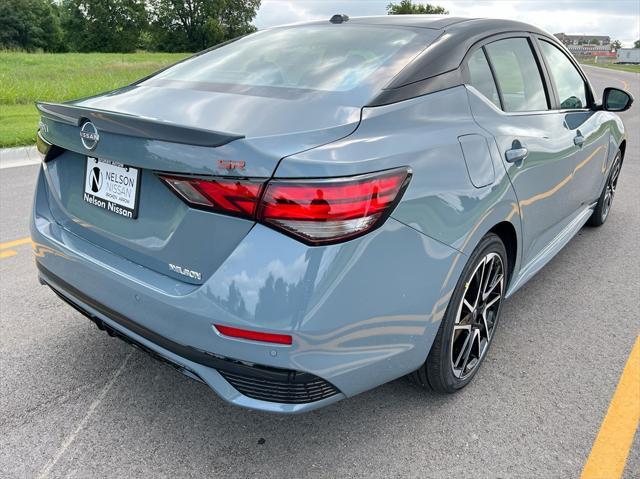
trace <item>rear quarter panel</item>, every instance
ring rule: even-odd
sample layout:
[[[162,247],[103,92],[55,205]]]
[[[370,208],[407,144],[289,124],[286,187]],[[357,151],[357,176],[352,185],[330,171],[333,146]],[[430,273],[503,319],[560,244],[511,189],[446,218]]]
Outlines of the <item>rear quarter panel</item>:
[[[403,198],[391,216],[397,220],[436,240],[448,245],[467,255],[471,253],[482,237],[496,224],[506,221],[513,225],[517,235],[521,234],[518,203],[501,161],[494,138],[478,126],[472,117],[465,88],[460,86],[391,105],[364,109],[360,126],[353,134],[342,140],[283,159],[276,171],[276,177],[312,177],[352,175],[409,165],[414,175]],[[493,164],[494,180],[491,184],[478,188],[472,183],[459,139],[463,135],[480,135],[486,139]],[[520,261],[516,257],[516,271]]]

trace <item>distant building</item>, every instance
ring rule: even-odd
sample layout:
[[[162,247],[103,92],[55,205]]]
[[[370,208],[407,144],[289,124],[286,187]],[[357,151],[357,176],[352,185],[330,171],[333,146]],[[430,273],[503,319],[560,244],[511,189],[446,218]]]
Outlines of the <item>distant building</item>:
[[[620,48],[617,53],[617,63],[632,63],[636,64],[640,63],[640,48]]]
[[[565,46],[574,56],[578,55],[587,56],[611,56],[615,57],[615,52],[613,52],[613,48],[611,44],[599,45],[584,44],[580,45],[569,44]]]
[[[591,44],[597,42],[598,45],[608,45],[612,42],[609,36],[591,35],[568,35],[564,33],[557,33],[553,35],[565,45],[578,45]]]

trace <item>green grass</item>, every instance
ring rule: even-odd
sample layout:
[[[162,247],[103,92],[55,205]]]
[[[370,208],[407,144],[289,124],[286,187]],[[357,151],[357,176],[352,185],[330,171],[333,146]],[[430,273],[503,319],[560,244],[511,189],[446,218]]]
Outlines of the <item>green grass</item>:
[[[596,63],[592,60],[580,60],[580,63],[586,65],[590,65],[598,67],[616,70],[636,73],[640,73],[640,65],[622,64],[609,63],[601,62]]]
[[[0,147],[34,144],[38,120],[38,114],[33,103],[38,100],[56,102],[80,98],[111,90],[126,85],[155,71],[184,58],[188,54],[145,53],[119,54],[90,53],[86,54],[74,53],[62,54],[28,53],[0,51]]]

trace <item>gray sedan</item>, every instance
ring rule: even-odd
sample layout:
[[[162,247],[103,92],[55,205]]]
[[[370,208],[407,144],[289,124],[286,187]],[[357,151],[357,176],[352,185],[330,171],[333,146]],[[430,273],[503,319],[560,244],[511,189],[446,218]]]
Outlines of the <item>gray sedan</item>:
[[[601,226],[610,214],[627,145],[623,123],[615,113],[629,108],[634,99],[621,89],[606,88],[599,103],[583,71],[556,38],[530,25],[511,21],[428,16],[349,17],[335,14],[330,20],[265,30],[213,48],[119,90],[63,104],[38,103],[42,118],[37,143],[43,157],[34,203],[31,231],[40,280],[102,329],[142,349],[194,379],[206,383],[226,401],[249,408],[285,413],[309,411],[406,375],[420,385],[445,393],[456,392],[471,381],[490,348],[504,301],[541,269],[584,225]]]

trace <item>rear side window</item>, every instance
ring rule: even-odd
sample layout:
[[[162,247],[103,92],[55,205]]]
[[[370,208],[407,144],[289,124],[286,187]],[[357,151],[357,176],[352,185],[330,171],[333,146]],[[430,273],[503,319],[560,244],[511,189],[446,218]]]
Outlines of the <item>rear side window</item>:
[[[543,55],[551,73],[556,90],[558,94],[561,109],[579,109],[587,107],[587,100],[585,83],[583,78],[568,58],[555,46],[545,41],[541,41],[540,45]]]
[[[469,83],[499,108],[501,108],[499,96],[492,73],[483,50],[481,48],[471,55],[468,62]]]
[[[508,112],[516,112],[548,110],[548,103],[544,87],[536,61],[527,38],[511,38],[510,39],[500,40],[486,45],[487,54],[494,70],[503,101],[503,109]]]

